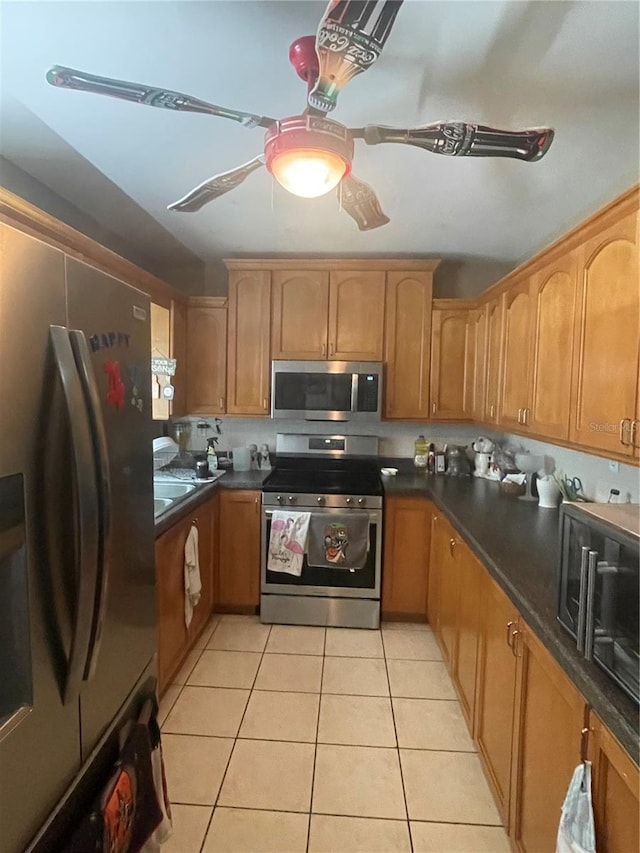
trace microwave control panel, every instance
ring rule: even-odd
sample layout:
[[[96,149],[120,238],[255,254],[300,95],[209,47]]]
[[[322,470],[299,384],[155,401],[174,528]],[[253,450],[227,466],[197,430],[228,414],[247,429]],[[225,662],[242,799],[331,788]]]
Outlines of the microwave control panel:
[[[374,413],[378,411],[379,403],[379,376],[375,374],[360,373],[358,379],[357,412],[370,412]]]

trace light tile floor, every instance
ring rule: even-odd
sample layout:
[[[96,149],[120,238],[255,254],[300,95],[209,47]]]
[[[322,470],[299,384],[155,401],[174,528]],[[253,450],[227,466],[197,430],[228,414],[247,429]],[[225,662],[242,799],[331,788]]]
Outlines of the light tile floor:
[[[164,695],[160,709],[168,787],[173,806],[174,830],[162,853],[510,853],[510,848],[433,633],[426,626],[392,623],[379,631],[262,625],[256,617],[216,616]]]

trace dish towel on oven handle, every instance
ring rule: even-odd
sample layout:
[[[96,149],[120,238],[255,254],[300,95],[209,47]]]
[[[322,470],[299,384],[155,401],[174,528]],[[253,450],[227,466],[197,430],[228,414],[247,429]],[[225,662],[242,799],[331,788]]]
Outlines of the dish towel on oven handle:
[[[369,515],[366,511],[351,510],[345,513],[321,513],[312,515],[309,529],[308,562],[310,566],[349,569],[359,569],[364,566],[369,548]]]
[[[267,570],[277,572],[287,573],[298,577],[301,575],[311,515],[309,512],[290,512],[282,510],[274,510],[271,517],[271,528],[268,549]]]

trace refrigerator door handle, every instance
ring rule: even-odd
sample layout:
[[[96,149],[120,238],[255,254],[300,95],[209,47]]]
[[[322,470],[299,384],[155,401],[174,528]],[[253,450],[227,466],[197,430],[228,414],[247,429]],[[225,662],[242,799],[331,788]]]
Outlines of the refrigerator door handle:
[[[69,334],[78,372],[87,404],[92,437],[98,485],[99,537],[94,606],[93,611],[94,616],[84,675],[84,680],[89,680],[95,673],[102,635],[106,606],[109,576],[109,568],[111,548],[111,489],[108,447],[98,388],[85,335],[82,331],[72,330]]]
[[[91,638],[93,619],[93,607],[96,591],[96,572],[99,543],[99,522],[96,474],[90,426],[86,403],[72,348],[68,330],[64,327],[52,325],[49,330],[55,364],[60,380],[67,412],[70,432],[73,474],[76,494],[74,523],[75,529],[77,564],[76,569],[77,587],[74,622],[64,690],[64,703],[69,704],[78,698]]]

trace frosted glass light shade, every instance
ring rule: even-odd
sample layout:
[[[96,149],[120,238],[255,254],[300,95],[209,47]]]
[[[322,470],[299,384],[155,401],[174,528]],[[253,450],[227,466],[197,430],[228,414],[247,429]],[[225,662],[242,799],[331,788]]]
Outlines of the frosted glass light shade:
[[[349,165],[339,154],[333,152],[313,149],[298,149],[289,151],[283,151],[275,156],[271,164],[271,170],[275,178],[286,190],[300,197],[312,198],[321,196],[335,188],[347,172]]]

